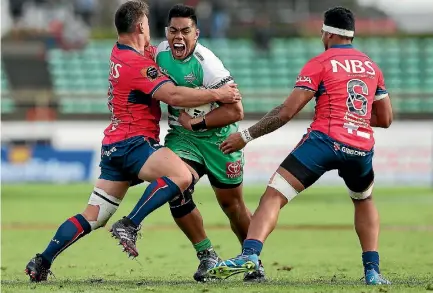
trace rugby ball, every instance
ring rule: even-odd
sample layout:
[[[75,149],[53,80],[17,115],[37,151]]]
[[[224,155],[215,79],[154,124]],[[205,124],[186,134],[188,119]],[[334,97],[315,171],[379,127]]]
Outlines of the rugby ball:
[[[188,114],[193,118],[202,117],[217,107],[217,104],[213,103],[209,103],[198,107],[190,108],[186,108],[185,111]]]

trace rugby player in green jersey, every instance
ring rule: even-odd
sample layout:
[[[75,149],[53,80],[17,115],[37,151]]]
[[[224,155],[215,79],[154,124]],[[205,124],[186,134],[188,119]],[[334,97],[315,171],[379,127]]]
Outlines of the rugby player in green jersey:
[[[228,155],[223,154],[218,147],[230,134],[237,132],[238,128],[238,121],[243,120],[243,111],[242,102],[233,104],[207,104],[197,108],[185,109],[168,106],[169,120],[169,132],[165,139],[165,145],[177,154],[188,166],[197,181],[203,176],[207,175],[220,205],[230,221],[231,227],[241,243],[245,240],[251,218],[251,213],[246,206],[243,199],[242,190],[244,157],[242,150]],[[233,78],[217,56],[198,42],[199,32],[197,25],[197,17],[193,8],[182,5],[176,5],[169,11],[168,24],[166,31],[167,41],[162,42],[157,48],[156,61],[162,72],[169,76],[177,85],[195,88],[207,88],[216,89],[228,83],[234,83]],[[197,256],[200,261],[198,269],[194,276],[195,281],[206,281],[207,277],[206,271],[218,262],[219,258],[205,232],[202,217],[191,197],[182,195],[170,203],[170,208],[175,221],[192,243],[197,252]],[[264,270],[262,269],[245,275],[245,281],[264,279]]]

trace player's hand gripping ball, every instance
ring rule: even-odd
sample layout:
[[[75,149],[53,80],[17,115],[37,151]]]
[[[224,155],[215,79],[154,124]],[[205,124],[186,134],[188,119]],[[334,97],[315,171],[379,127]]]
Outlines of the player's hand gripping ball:
[[[247,145],[241,136],[240,132],[237,132],[232,134],[220,145],[220,150],[225,154],[229,154],[242,149]]]
[[[192,131],[191,122],[193,118],[188,113],[183,110],[181,110],[178,118],[178,122],[186,129]]]

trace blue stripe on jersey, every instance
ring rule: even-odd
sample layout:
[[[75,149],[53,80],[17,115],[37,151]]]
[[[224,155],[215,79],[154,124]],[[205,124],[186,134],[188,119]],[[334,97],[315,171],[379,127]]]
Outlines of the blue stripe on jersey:
[[[353,45],[351,44],[340,44],[338,45],[334,45],[329,48],[353,48]]]
[[[133,90],[129,93],[128,98],[128,103],[135,104],[141,104],[149,106],[151,105],[151,102],[152,96],[143,92],[139,90]]]
[[[375,95],[379,95],[388,94],[387,90],[379,88],[378,87],[375,93]]]
[[[318,98],[326,92],[326,89],[322,80],[319,85],[318,91],[317,91],[315,95],[316,101],[317,103]]]
[[[117,42],[116,41],[117,48],[120,50],[130,50],[139,54],[141,54],[138,51],[131,47],[127,45],[121,44]]]
[[[168,82],[174,82],[170,79],[168,80],[164,80],[155,86],[152,91],[151,90],[150,96],[153,97],[154,93],[164,84]]]
[[[317,91],[309,87],[305,86],[296,86],[293,88],[297,88],[307,90],[314,92],[315,92]]]

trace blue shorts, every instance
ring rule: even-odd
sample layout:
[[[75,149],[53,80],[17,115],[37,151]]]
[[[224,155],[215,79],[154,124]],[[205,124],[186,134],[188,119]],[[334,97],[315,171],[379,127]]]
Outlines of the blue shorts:
[[[99,165],[101,169],[101,174],[98,178],[113,181],[130,181],[132,185],[143,182],[137,178],[141,169],[149,157],[160,148],[162,147],[156,140],[142,136],[137,136],[122,141],[107,145],[102,145],[101,152],[101,160]]]
[[[349,189],[354,192],[361,192],[367,189],[374,180],[374,174],[372,162],[374,151],[368,151],[360,150],[339,142],[319,131],[311,131],[305,135],[301,141],[281,165],[285,169],[294,175],[306,188],[310,186],[315,182],[326,172],[332,170],[338,170],[339,177],[342,177]]]

